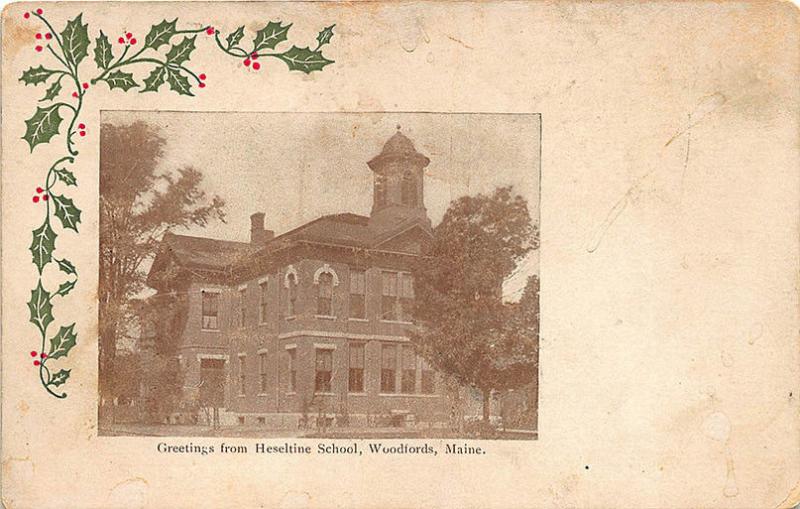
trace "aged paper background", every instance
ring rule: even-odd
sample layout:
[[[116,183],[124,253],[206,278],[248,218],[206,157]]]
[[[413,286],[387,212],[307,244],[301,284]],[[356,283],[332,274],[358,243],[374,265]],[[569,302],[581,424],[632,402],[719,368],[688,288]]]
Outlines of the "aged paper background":
[[[318,29],[336,22],[338,29],[327,53],[337,63],[308,77],[266,65],[261,74],[248,74],[215,51],[197,51],[192,60],[210,76],[208,87],[192,99],[165,92],[145,98],[97,86],[87,103],[88,136],[79,142],[77,199],[84,210],[81,236],[62,234],[58,244],[80,268],[81,284],[59,307],[57,319],[76,315],[81,341],[71,355],[73,370],[66,400],[57,401],[40,390],[28,355],[35,337],[25,306],[36,275],[27,246],[39,216],[31,201],[34,187],[58,148],[41,146],[32,156],[20,136],[40,94],[17,80],[21,72],[35,62],[32,41],[36,28],[21,15],[38,4],[12,4],[3,11],[2,224],[2,411],[3,503],[8,507],[532,507],[536,506],[647,507],[774,507],[791,505],[800,476],[798,400],[798,74],[798,11],[791,4],[775,2],[602,2],[192,3],[101,4],[66,3],[42,5],[59,25],[82,11],[92,33],[141,32],[165,18],[226,28],[273,19],[292,20],[297,41],[313,41]],[[100,109],[283,111],[448,111],[542,113],[540,440],[490,443],[485,456],[305,458],[252,455],[237,457],[156,454],[156,438],[96,437],[96,399],[97,148]]]

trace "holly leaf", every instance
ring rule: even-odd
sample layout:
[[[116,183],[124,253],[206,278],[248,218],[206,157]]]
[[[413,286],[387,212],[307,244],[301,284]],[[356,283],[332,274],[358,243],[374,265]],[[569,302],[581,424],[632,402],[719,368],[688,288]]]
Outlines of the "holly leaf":
[[[191,86],[188,79],[178,71],[169,70],[167,80],[171,89],[181,95],[195,96],[191,91]]]
[[[55,247],[55,240],[57,236],[53,229],[52,229],[48,220],[45,220],[41,227],[33,230],[33,240],[29,249],[32,254],[33,262],[41,275],[44,266],[52,260],[52,253]]]
[[[152,26],[145,39],[145,47],[149,47],[157,50],[161,45],[169,43],[171,37],[175,35],[177,31],[176,26],[177,18],[171,21],[164,20],[160,23]]]
[[[74,265],[68,260],[64,259],[55,259],[55,261],[59,267],[59,269],[67,274],[77,275],[76,269]]]
[[[55,210],[54,214],[61,220],[61,224],[65,228],[71,229],[77,232],[77,225],[80,221],[81,210],[76,207],[71,199],[61,195],[50,194],[53,200]]]
[[[29,143],[31,153],[36,145],[49,142],[52,137],[59,133],[59,127],[62,120],[59,113],[60,104],[57,103],[47,107],[39,107],[31,118],[25,121],[27,127],[25,135],[22,137]]]
[[[138,85],[133,78],[132,74],[117,70],[108,74],[103,80],[108,84],[110,89],[119,88],[127,92],[130,88],[137,87]]]
[[[275,55],[286,63],[290,70],[298,70],[308,74],[314,71],[320,71],[327,65],[335,62],[325,58],[319,50],[312,51],[308,47],[302,48],[294,46],[285,52]]]
[[[88,47],[90,43],[88,35],[88,25],[82,23],[82,13],[75,18],[67,22],[65,29],[61,32],[62,46],[67,61],[76,65],[84,58],[88,55]]]
[[[162,65],[155,68],[151,72],[144,80],[145,87],[141,91],[141,93],[151,91],[157,91],[160,86],[165,82],[168,72],[166,66]]]
[[[55,169],[54,171],[58,179],[63,182],[68,186],[76,186],[77,184],[76,178],[72,172],[64,168],[60,169]]]
[[[96,38],[94,52],[94,60],[98,67],[102,69],[107,69],[113,58],[113,50],[107,36],[106,36],[101,29],[100,35]]]
[[[244,35],[244,26],[240,26],[239,28],[227,36],[226,40],[228,49],[236,45],[240,42]]]
[[[65,282],[61,284],[55,294],[61,296],[65,296],[75,287],[77,280],[71,280]]]
[[[330,41],[334,34],[333,31],[335,24],[325,28],[321,31],[319,33],[317,37],[318,44],[318,48],[330,42]]]
[[[65,383],[69,377],[71,370],[65,370],[63,369],[54,374],[47,385],[59,386]]]
[[[254,41],[255,53],[263,49],[273,49],[281,42],[287,40],[288,36],[288,31],[292,24],[282,26],[280,22],[269,22],[266,26],[257,32]]]
[[[50,295],[42,286],[40,278],[36,288],[31,291],[31,298],[28,304],[30,312],[30,320],[40,331],[43,336],[46,332],[47,326],[53,321],[52,308],[50,300]]]
[[[75,323],[68,326],[61,326],[59,330],[50,340],[50,350],[46,357],[49,359],[55,359],[67,356],[69,352],[76,344],[76,334],[74,331]]]
[[[49,77],[58,72],[58,71],[45,68],[41,65],[37,67],[31,67],[24,71],[19,81],[23,82],[27,85],[36,85],[46,81]]]
[[[46,92],[44,97],[39,101],[41,102],[51,100],[55,98],[60,92],[62,88],[61,79],[56,80],[58,81],[53,82]]]
[[[179,65],[188,60],[191,53],[195,48],[195,42],[196,36],[191,37],[186,37],[180,42],[171,47],[167,54],[167,62],[173,64]]]

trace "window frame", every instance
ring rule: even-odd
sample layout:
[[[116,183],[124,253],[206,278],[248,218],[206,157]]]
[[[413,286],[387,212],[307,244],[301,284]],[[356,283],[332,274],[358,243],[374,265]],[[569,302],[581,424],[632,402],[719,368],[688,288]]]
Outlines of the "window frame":
[[[245,397],[247,393],[246,388],[246,375],[247,359],[247,355],[241,352],[238,356],[239,384],[239,388],[238,397]]]
[[[397,358],[398,352],[397,345],[393,344],[382,343],[381,346],[380,383],[380,394],[397,394]],[[393,351],[391,367],[385,366],[387,358],[386,351],[391,349]]]
[[[259,394],[266,394],[268,391],[268,352],[265,350],[261,350],[257,352],[259,360],[259,386],[260,390]]]
[[[315,347],[315,373],[314,394],[332,394],[333,354],[334,350],[330,348],[325,348]],[[329,360],[328,370],[320,370],[320,363],[325,364],[326,359],[322,358],[321,353]],[[320,374],[327,374],[322,379]]]
[[[201,331],[219,331],[220,329],[219,325],[220,319],[220,305],[221,291],[214,289],[201,289]],[[216,305],[215,306],[214,315],[206,314],[207,310],[206,305],[206,299],[207,295],[210,299],[213,296]],[[214,318],[215,327],[206,327],[206,317],[210,318]]]
[[[350,268],[350,283],[348,293],[349,297],[348,306],[348,319],[358,321],[367,321],[367,270],[358,268]],[[361,274],[362,279],[361,283],[362,289],[361,293],[354,292],[354,275]],[[354,298],[360,298],[361,303],[360,306],[362,311],[361,316],[354,316]]]
[[[246,320],[247,318],[246,307],[247,309],[247,291],[248,287],[245,285],[243,285],[238,287],[237,291],[239,308],[237,313],[238,321],[237,328],[245,328],[247,324]]]
[[[362,342],[350,342],[348,345],[348,393],[355,394],[362,394],[366,392],[364,376],[366,360],[366,344]],[[360,350],[360,366],[353,366],[353,356],[354,350]],[[358,375],[356,379],[360,388],[354,388],[354,374]]]
[[[400,393],[405,394],[416,394],[417,362],[417,356],[412,345],[401,345],[400,352],[400,375],[401,379],[400,386]],[[409,360],[407,355],[410,351],[410,361],[411,368],[407,367],[407,360]],[[410,388],[408,377],[409,373],[410,371]]]
[[[267,277],[259,281],[259,324],[264,324],[268,323],[269,299],[269,281]]]

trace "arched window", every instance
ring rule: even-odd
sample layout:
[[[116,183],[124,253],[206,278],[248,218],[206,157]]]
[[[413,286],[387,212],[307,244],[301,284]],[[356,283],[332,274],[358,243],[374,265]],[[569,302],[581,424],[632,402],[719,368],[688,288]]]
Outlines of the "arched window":
[[[417,188],[415,179],[411,172],[408,172],[403,175],[401,190],[401,200],[404,205],[411,206],[417,206]]]
[[[386,177],[382,175],[378,175],[375,179],[375,201],[376,205],[380,207],[385,205],[387,200],[387,188]]]
[[[325,272],[320,275],[317,283],[318,287],[317,302],[317,314],[324,316],[332,316],[333,276],[329,273]]]
[[[294,316],[297,312],[297,295],[298,275],[296,269],[290,265],[284,277],[284,286],[287,291],[287,316]]]

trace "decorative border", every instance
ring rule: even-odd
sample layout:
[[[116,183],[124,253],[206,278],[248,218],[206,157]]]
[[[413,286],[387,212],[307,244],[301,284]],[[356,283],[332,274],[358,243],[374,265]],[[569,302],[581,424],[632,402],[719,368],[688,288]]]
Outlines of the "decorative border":
[[[68,355],[77,342],[76,322],[61,327],[50,339],[50,348],[45,353],[48,327],[54,320],[52,312],[54,297],[66,297],[77,284],[78,274],[75,265],[67,259],[53,257],[58,234],[51,219],[54,215],[59,221],[62,231],[69,229],[77,234],[82,212],[69,197],[55,192],[61,187],[77,186],[77,178],[66,166],[74,164],[79,153],[75,146],[75,137],[87,136],[87,126],[79,121],[85,96],[93,85],[103,82],[112,90],[117,89],[127,92],[134,88],[140,88],[140,92],[157,92],[166,82],[171,90],[181,95],[194,96],[192,84],[201,89],[206,87],[206,74],[193,72],[188,66],[191,54],[195,50],[198,33],[213,36],[215,44],[223,53],[241,61],[245,67],[257,72],[261,68],[260,57],[282,60],[290,70],[309,74],[335,62],[323,56],[322,49],[332,39],[334,24],[318,32],[316,48],[292,46],[284,51],[276,51],[276,47],[288,39],[288,32],[292,25],[272,20],[254,34],[250,48],[244,49],[245,26],[239,27],[222,40],[218,29],[209,26],[193,29],[178,29],[178,18],[152,25],[137,52],[137,38],[130,32],[120,35],[116,42],[123,48],[117,57],[107,35],[101,29],[94,42],[93,59],[97,69],[97,75],[87,81],[82,78],[80,65],[89,54],[90,43],[88,25],[83,22],[82,13],[68,21],[61,32],[57,33],[40,8],[23,14],[24,19],[34,18],[43,24],[45,31],[36,34],[35,52],[48,52],[55,60],[55,68],[47,68],[40,64],[23,72],[20,80],[27,85],[50,84],[35,112],[26,122],[26,131],[23,137],[32,152],[39,144],[47,144],[60,133],[64,109],[71,118],[65,136],[65,154],[51,165],[32,199],[33,203],[43,203],[45,207],[43,224],[32,231],[31,259],[38,272],[38,279],[28,304],[30,319],[40,333],[40,350],[30,352],[38,369],[40,383],[49,394],[57,398],[65,398],[68,394],[55,390],[69,379],[71,370],[66,368],[52,373],[47,363]],[[68,278],[53,292],[46,290],[42,283],[43,269],[54,263]],[[151,66],[149,74],[141,80],[128,70],[134,66]],[[69,88],[74,88],[69,100],[61,100],[65,77]],[[166,46],[166,53],[159,50]]]

